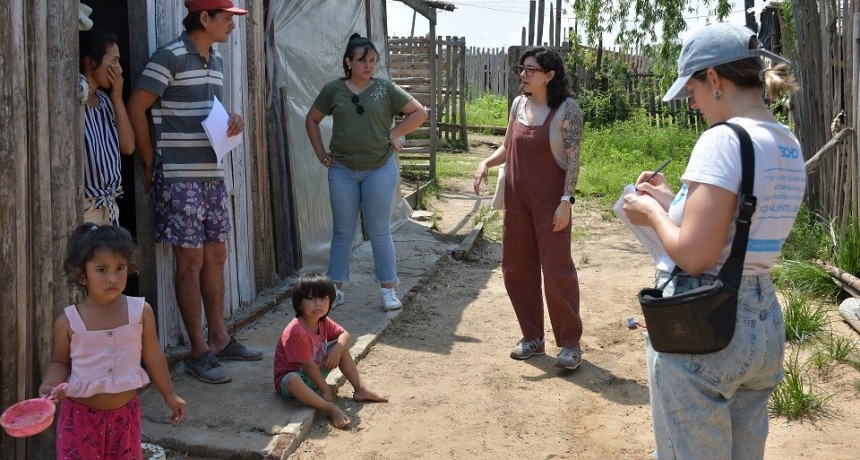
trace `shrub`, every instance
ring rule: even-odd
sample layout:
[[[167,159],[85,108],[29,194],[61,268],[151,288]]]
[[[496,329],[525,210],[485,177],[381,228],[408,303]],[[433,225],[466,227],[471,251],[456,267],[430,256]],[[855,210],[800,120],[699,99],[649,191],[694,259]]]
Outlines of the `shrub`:
[[[769,407],[773,415],[786,417],[790,420],[829,414],[827,403],[831,396],[816,393],[808,379],[808,373],[799,365],[797,352],[794,352],[785,363],[785,377],[778,385],[769,402]]]
[[[466,104],[466,119],[469,125],[478,126],[507,126],[508,118],[507,98],[500,95],[490,93],[486,93],[477,99]]]

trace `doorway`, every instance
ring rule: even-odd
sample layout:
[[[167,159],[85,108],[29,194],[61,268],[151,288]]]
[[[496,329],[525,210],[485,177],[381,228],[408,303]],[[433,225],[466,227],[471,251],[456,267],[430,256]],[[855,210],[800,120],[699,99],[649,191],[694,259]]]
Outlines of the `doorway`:
[[[93,9],[90,18],[93,22],[93,27],[113,33],[117,36],[117,45],[119,50],[124,82],[123,93],[123,101],[127,100],[132,85],[132,71],[130,63],[130,51],[128,5],[127,0],[85,0],[86,4]],[[120,155],[123,195],[116,199],[119,210],[119,224],[130,232],[137,241],[137,221],[135,201],[134,161],[134,155]],[[139,284],[137,275],[128,278],[127,287],[123,294],[135,296],[139,295]]]

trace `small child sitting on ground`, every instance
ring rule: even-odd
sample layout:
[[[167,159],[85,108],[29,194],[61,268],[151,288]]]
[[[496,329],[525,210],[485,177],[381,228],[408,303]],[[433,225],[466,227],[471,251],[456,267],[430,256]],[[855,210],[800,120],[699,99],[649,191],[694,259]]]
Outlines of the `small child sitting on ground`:
[[[331,370],[338,367],[354,389],[353,398],[358,401],[388,402],[388,397],[364,386],[361,381],[356,365],[349,352],[350,334],[327,316],[335,301],[336,287],[329,277],[313,271],[301,276],[292,289],[292,302],[297,316],[286,327],[276,347],[274,362],[274,383],[276,392],[287,399],[295,398],[305,404],[323,411],[330,417],[332,425],[338,428],[346,428],[352,420],[333,402],[334,397],[325,380]]]

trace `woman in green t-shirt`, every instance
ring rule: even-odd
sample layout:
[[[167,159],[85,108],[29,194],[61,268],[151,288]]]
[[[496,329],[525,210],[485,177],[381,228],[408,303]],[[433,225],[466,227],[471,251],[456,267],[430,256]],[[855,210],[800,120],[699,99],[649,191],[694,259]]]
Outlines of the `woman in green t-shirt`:
[[[373,251],[376,281],[380,283],[382,300],[385,310],[395,310],[402,307],[394,288],[398,281],[393,242],[390,230],[391,208],[399,172],[394,154],[403,146],[403,137],[417,128],[427,119],[427,113],[423,105],[394,83],[374,76],[379,57],[373,42],[355,33],[350,37],[343,59],[344,77],[329,82],[322,89],[307,114],[305,123],[308,136],[318,160],[328,171],[333,227],[328,274],[337,286],[335,305],[343,304],[345,299],[342,289],[343,283],[349,280],[349,265],[353,239],[357,229],[358,217],[361,210]],[[333,131],[328,152],[323,144],[319,124],[328,115],[333,116]],[[399,113],[406,114],[405,119],[392,127],[393,117]]]

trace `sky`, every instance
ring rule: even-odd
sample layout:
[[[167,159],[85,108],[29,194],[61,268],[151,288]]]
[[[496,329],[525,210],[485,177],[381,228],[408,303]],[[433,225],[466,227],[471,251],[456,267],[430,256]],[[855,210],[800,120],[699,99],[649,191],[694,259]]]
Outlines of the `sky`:
[[[513,46],[521,44],[522,28],[528,26],[529,8],[529,0],[448,0],[457,7],[453,12],[437,10],[436,35],[465,37],[467,46],[490,48]],[[413,10],[401,2],[394,0],[387,0],[388,28],[389,36],[411,36]],[[714,20],[715,16],[708,16],[705,8],[700,8],[700,12],[688,18],[688,30],[693,30],[708,20]],[[415,36],[425,36],[429,29],[429,20],[418,14],[415,23]],[[743,24],[742,0],[734,0],[736,7],[728,18],[729,22]],[[549,3],[555,7],[556,0],[545,0],[547,17],[544,21],[544,41],[548,41],[549,21]],[[562,14],[562,32],[574,25],[572,16]],[[604,44],[614,43],[614,37],[604,37]],[[567,5],[567,0],[562,2]]]

